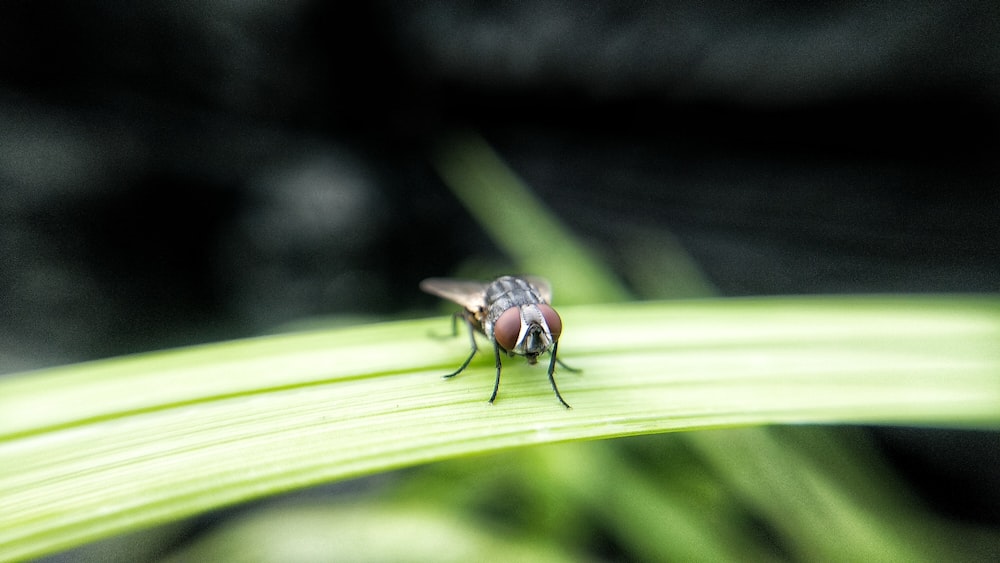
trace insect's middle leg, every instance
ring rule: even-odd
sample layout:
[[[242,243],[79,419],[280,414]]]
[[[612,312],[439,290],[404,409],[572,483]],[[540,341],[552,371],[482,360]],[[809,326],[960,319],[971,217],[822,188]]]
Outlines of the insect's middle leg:
[[[502,364],[501,365],[500,348],[498,344],[494,339],[493,345],[494,347],[496,366],[496,376],[494,388],[491,396],[488,402],[492,405],[497,395],[500,381],[501,370]]]
[[[557,387],[554,377],[554,370],[557,362],[565,368],[570,369],[570,371],[579,371],[566,366],[557,359],[557,354],[558,344],[557,342],[553,345],[548,373],[548,377],[552,387],[558,399],[567,409],[571,408],[569,404],[562,397]]]
[[[455,376],[464,371],[478,351],[478,348],[475,339],[475,331],[472,322],[464,315],[460,313],[456,313],[453,317],[453,333],[457,335],[457,322],[458,318],[462,318],[466,323],[468,327],[471,347],[471,353],[458,369],[454,372],[443,376],[445,378],[450,378]]]

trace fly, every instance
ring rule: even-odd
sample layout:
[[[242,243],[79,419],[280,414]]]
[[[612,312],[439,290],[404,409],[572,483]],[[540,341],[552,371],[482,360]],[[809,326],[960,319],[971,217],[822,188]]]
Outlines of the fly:
[[[550,284],[542,278],[530,276],[503,276],[489,283],[441,278],[430,278],[420,282],[420,288],[426,292],[459,304],[464,308],[453,317],[453,332],[457,333],[456,319],[461,318],[468,324],[472,351],[457,371],[443,376],[447,378],[454,377],[466,369],[478,350],[474,334],[477,329],[493,344],[496,366],[496,379],[489,403],[493,404],[498,392],[501,370],[500,350],[504,350],[509,356],[524,355],[532,366],[537,363],[538,356],[551,351],[548,373],[548,377],[557,398],[566,408],[570,408],[559,392],[553,374],[557,362],[567,370],[576,371],[557,359],[558,340],[562,330],[561,318],[549,304],[552,293]]]

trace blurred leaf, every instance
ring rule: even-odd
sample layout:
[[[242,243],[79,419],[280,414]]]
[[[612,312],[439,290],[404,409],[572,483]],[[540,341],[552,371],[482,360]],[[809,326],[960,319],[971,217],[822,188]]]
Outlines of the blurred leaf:
[[[223,529],[185,548],[165,561],[199,561],[309,563],[320,561],[411,562],[469,562],[500,556],[503,561],[548,562],[581,561],[579,554],[564,553],[559,546],[538,538],[520,537],[423,504],[416,506],[347,503],[342,505],[312,505],[276,508],[246,516],[225,525]]]
[[[781,539],[781,544],[792,551],[795,560],[908,561],[980,560],[984,553],[969,557],[988,544],[970,545],[969,539],[975,537],[949,528],[942,519],[927,513],[919,503],[904,491],[895,476],[883,469],[876,454],[866,446],[866,435],[860,431],[835,433],[819,428],[772,427],[698,433],[690,436],[688,442],[711,461],[711,465],[750,510],[760,515]]]
[[[435,163],[447,185],[497,243],[523,270],[519,273],[540,275],[550,279],[557,293],[557,300],[560,304],[603,303],[626,300],[628,294],[589,248],[578,241],[500,158],[481,137],[471,134],[454,137],[439,149]]]
[[[560,352],[584,374],[558,373],[561,390],[574,409],[560,407],[542,370],[508,358],[497,404],[486,404],[493,379],[492,359],[485,354],[457,379],[440,380],[466,356],[465,339],[435,340],[426,335],[448,331],[446,319],[398,322],[246,340],[84,364],[5,378],[0,389],[0,552],[12,558],[28,558],[245,500],[334,480],[430,461],[533,444],[689,429],[776,423],[839,422],[896,423],[994,428],[1000,425],[1000,301],[993,297],[880,297],[720,300],[571,307],[562,310],[566,328]]]
[[[623,275],[635,289],[637,295],[644,299],[689,299],[715,296],[717,292],[698,265],[682,246],[679,240],[665,229],[646,229],[632,228],[630,240],[622,248]]]

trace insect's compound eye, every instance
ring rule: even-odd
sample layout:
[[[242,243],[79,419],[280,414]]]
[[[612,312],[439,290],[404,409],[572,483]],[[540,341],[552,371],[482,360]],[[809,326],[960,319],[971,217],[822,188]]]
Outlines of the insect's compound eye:
[[[553,308],[544,304],[540,304],[538,307],[548,327],[554,341],[558,341],[562,328],[561,318],[559,316]]]
[[[520,312],[518,307],[511,307],[502,313],[494,324],[494,337],[498,344],[507,351],[513,350],[517,343],[520,334],[521,324]]]

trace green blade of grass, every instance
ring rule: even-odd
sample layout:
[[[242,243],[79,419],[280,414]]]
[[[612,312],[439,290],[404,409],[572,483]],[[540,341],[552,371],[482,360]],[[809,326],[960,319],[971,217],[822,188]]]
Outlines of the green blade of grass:
[[[418,463],[532,444],[689,429],[779,423],[867,422],[997,428],[1000,424],[1000,300],[995,297],[875,297],[717,300],[565,308],[561,357],[585,373],[557,373],[560,388],[574,409],[564,410],[553,396],[542,367],[529,367],[517,358],[507,359],[497,404],[486,404],[493,380],[492,359],[483,354],[459,378],[441,380],[466,355],[465,339],[437,340],[427,334],[447,332],[446,319],[399,322],[247,340],[90,363],[6,378],[0,384],[0,554],[11,558],[32,557],[245,500],[314,484]]]

